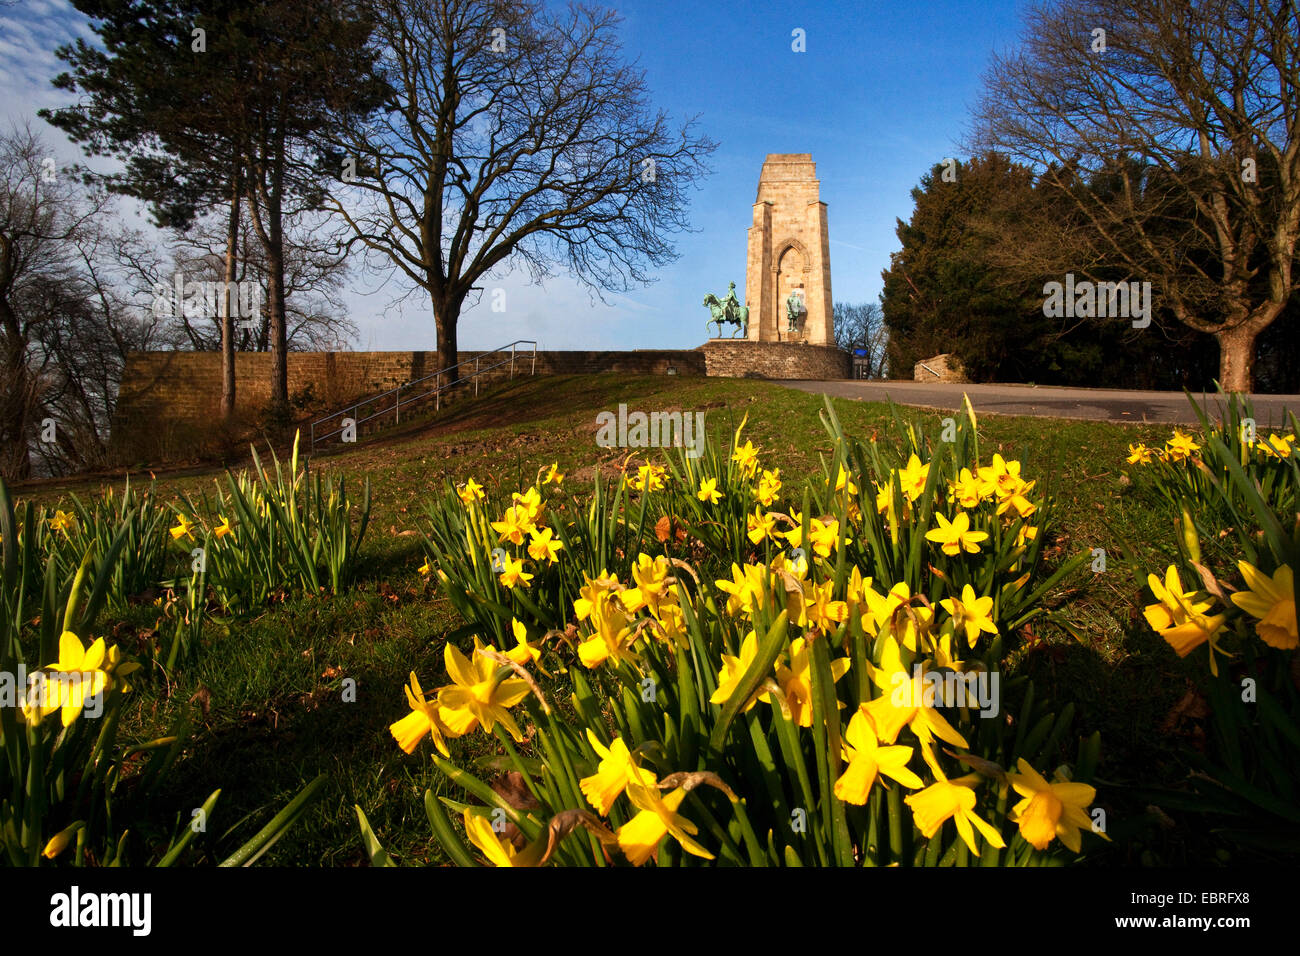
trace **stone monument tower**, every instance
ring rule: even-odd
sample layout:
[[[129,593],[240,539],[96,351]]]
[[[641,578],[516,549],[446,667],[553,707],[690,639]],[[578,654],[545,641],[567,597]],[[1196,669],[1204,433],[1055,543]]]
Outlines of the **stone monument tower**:
[[[749,228],[745,302],[750,311],[747,339],[762,342],[797,342],[824,346],[833,344],[833,316],[826,204],[819,199],[819,183],[811,154],[768,154],[762,167],[753,212],[753,225]]]

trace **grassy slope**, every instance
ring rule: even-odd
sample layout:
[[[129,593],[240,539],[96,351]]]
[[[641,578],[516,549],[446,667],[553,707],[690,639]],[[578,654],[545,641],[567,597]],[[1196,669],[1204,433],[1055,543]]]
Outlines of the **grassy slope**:
[[[162,735],[177,714],[195,711],[196,739],[177,768],[168,801],[183,818],[216,786],[225,791],[210,833],[215,853],[258,826],[252,819],[224,839],[220,831],[260,808],[265,817],[319,771],[333,778],[325,799],[267,858],[279,863],[348,865],[364,860],[351,805],[361,803],[390,852],[407,861],[438,860],[420,802],[424,788],[441,784],[426,757],[402,755],[386,728],[406,711],[400,688],[412,667],[428,680],[441,673],[441,638],[460,622],[418,574],[423,499],[445,480],[476,479],[512,490],[528,486],[539,468],[557,460],[568,475],[565,490],[581,496],[598,467],[614,472],[626,452],[596,446],[596,413],[626,402],[631,410],[703,410],[711,432],[726,438],[748,411],[746,435],[761,447],[764,467],[779,466],[793,496],[802,477],[819,473],[831,445],[818,418],[823,399],[761,381],[600,375],[518,380],[445,412],[434,424],[415,423],[312,463],[373,487],[374,506],[361,581],[354,589],[333,598],[290,598],[251,618],[210,627],[201,660],[166,687],[142,687],[130,732],[144,738]],[[980,420],[981,453],[1022,458],[1026,475],[1044,482],[1058,499],[1058,554],[1097,547],[1107,549],[1106,573],[1077,577],[1070,612],[1077,638],[1053,628],[1038,634],[1020,663],[1058,700],[1076,702],[1076,729],[1103,731],[1102,779],[1122,783],[1174,780],[1178,773],[1169,735],[1156,729],[1185,691],[1196,668],[1178,660],[1141,622],[1138,590],[1148,571],[1163,568],[1173,534],[1128,487],[1120,472],[1129,441],[1163,441],[1164,428],[989,416]],[[885,405],[838,400],[835,408],[848,434],[884,433],[891,414]],[[211,489],[216,473],[159,478],[159,487],[174,492]],[[1157,845],[1128,843],[1171,863],[1182,856],[1177,833]],[[106,624],[129,649],[132,632],[151,622],[143,609],[130,620]],[[944,413],[904,410],[917,427],[935,435]],[[53,503],[65,490],[94,493],[84,485],[30,489],[28,495]],[[339,688],[343,676],[358,681],[358,701],[344,704]],[[1120,787],[1111,814],[1133,814]]]

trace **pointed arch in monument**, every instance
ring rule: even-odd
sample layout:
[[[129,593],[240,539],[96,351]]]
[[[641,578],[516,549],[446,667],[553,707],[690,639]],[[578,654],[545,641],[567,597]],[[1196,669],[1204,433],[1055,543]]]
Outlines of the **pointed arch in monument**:
[[[811,260],[807,248],[798,238],[789,237],[777,245],[777,253],[773,256],[772,280],[768,285],[774,297],[771,308],[776,318],[776,328],[779,341],[785,328],[786,301],[793,290],[797,287],[802,289],[806,298],[811,282],[810,266]]]

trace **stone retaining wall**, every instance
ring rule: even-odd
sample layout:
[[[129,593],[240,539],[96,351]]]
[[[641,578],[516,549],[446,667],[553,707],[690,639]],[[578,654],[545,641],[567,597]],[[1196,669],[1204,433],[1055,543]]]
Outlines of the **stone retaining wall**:
[[[711,339],[703,347],[708,376],[737,377],[755,377],[780,380],[823,380],[849,378],[851,357],[846,351],[837,348],[799,343],[758,342],[741,339],[724,339]]]
[[[933,357],[925,359],[914,366],[914,381],[934,383],[936,382],[963,383],[967,382],[963,366],[957,355],[950,353],[944,353]]]
[[[221,359],[218,352],[176,352],[130,353],[124,370],[111,440],[121,459],[132,462],[186,458],[210,452],[247,433],[247,423],[255,422],[269,401],[270,353],[240,353],[236,355],[236,419],[245,424],[229,433],[220,425]],[[754,342],[722,339],[693,350],[551,351],[537,352],[535,375],[567,375],[612,372],[633,375],[679,375],[797,379],[837,379],[849,376],[850,356],[839,349],[802,344]],[[295,408],[334,412],[352,402],[429,375],[438,367],[436,351],[404,352],[304,352],[288,354],[288,388]],[[464,351],[458,354],[461,362],[480,360],[484,367],[509,360],[509,353]],[[515,376],[531,374],[533,353],[515,353]],[[479,376],[482,385],[510,378],[508,363]],[[457,373],[468,378],[474,370],[470,365]]]

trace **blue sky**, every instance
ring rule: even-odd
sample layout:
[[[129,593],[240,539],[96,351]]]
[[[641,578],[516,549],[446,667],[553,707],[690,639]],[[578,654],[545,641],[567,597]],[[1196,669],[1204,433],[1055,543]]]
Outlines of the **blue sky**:
[[[488,296],[461,317],[461,348],[491,348],[515,338],[536,338],[543,348],[691,348],[704,342],[708,311],[699,304],[705,292],[722,293],[733,279],[743,294],[747,236],[760,167],[767,153],[812,153],[828,208],[833,292],[836,301],[875,301],[896,240],[895,220],[911,215],[910,191],[930,165],[956,154],[990,54],[1015,46],[1024,2],[772,2],[768,0],[611,2],[622,15],[623,53],[644,68],[655,102],[678,120],[698,114],[701,131],[720,144],[710,163],[714,171],[693,194],[690,215],[693,232],[676,238],[679,261],[658,271],[655,283],[601,303],[571,279],[556,277],[538,288],[517,271],[486,283],[506,290],[506,313],[492,313]],[[77,34],[93,38],[67,0],[19,0],[17,7],[0,8],[0,97],[8,124],[30,119],[62,162],[80,159],[80,152],[34,114],[38,108],[64,102],[48,82],[61,66],[52,50]],[[432,314],[419,294],[395,303],[395,284],[358,273],[346,299],[360,331],[357,349],[434,349]],[[806,53],[791,50],[794,29],[805,31]]]

